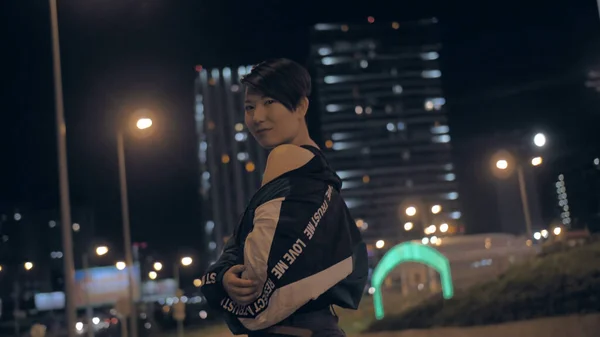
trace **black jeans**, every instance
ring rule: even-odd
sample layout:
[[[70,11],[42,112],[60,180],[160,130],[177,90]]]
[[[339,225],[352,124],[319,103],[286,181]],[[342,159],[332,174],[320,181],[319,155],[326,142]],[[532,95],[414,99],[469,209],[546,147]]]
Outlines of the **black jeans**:
[[[296,336],[300,337],[300,334],[290,333],[286,333],[285,329],[281,329],[281,331],[274,330],[278,327],[287,328],[295,328],[312,332],[312,337],[346,337],[345,333],[339,328],[338,323],[339,319],[332,309],[327,309],[308,313],[294,314],[272,328],[261,331],[254,332],[249,334],[248,337],[265,337],[288,336]]]

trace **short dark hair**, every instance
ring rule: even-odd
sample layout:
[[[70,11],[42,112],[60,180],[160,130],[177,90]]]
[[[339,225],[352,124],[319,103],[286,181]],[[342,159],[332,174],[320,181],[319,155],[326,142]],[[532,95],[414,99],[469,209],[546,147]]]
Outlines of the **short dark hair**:
[[[240,82],[251,90],[259,92],[265,96],[270,97],[278,101],[290,110],[294,110],[298,105],[302,98],[307,97],[311,94],[311,78],[307,70],[299,64],[291,60],[283,58],[265,60],[254,66],[248,75],[244,76]]]

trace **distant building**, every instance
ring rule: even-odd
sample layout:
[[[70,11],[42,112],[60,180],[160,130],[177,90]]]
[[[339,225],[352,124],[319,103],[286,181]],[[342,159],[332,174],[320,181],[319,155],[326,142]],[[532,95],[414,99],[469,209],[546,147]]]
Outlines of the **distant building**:
[[[0,298],[8,298],[9,294],[14,294],[16,284],[23,303],[21,308],[32,303],[27,302],[28,294],[40,292],[62,291],[64,286],[62,239],[60,217],[60,212],[56,210],[38,210],[25,207],[9,206],[0,210],[0,266],[2,267],[0,281]],[[90,252],[95,234],[94,212],[87,208],[72,208],[72,222],[69,226],[73,232],[73,250],[76,269],[81,267],[81,258],[84,252]],[[31,263],[29,271],[26,268],[25,263]],[[12,301],[5,301],[4,305],[12,305]]]
[[[446,102],[442,88],[440,64],[441,48],[436,18],[416,22],[359,24],[316,24],[312,32],[311,64],[321,117],[325,153],[343,181],[343,195],[364,236],[372,243],[379,239],[402,240],[448,235],[463,231],[458,189],[451,151],[451,140]]]
[[[253,140],[244,123],[244,94],[239,79],[251,70],[251,66],[241,66],[237,68],[207,69],[199,69],[195,85],[195,115],[199,146],[199,156],[200,192],[202,203],[202,216],[207,235],[206,245],[212,259],[216,259],[221,250],[225,239],[232,234],[249,200],[260,186],[267,156],[266,151]]]

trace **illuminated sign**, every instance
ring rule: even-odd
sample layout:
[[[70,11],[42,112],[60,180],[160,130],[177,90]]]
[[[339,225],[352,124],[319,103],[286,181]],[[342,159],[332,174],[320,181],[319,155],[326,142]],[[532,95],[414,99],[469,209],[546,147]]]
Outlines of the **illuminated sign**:
[[[372,280],[372,286],[375,290],[373,297],[375,315],[378,320],[384,318],[384,311],[381,290],[381,286],[387,275],[398,265],[405,262],[415,262],[425,264],[439,272],[441,280],[442,290],[444,298],[448,299],[453,296],[453,287],[450,266],[448,259],[438,251],[432,247],[410,242],[406,242],[395,246],[386,253],[376,267],[373,273]]]
[[[114,266],[91,268],[87,270],[77,270],[75,274],[75,301],[77,307],[84,307],[89,300],[90,305],[94,306],[98,306],[116,303],[117,299],[129,296],[129,282],[128,267],[123,270],[119,270]],[[133,269],[133,287],[134,299],[137,301],[140,297],[140,266],[136,264]]]

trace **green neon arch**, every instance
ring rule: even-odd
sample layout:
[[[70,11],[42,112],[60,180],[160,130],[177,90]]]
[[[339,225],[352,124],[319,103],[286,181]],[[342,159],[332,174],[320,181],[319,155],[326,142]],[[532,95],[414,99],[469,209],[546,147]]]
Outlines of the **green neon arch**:
[[[432,247],[416,243],[406,242],[395,246],[386,253],[376,267],[373,272],[371,283],[375,290],[373,295],[375,315],[378,320],[384,318],[384,311],[381,290],[381,286],[387,275],[398,265],[405,262],[415,262],[427,265],[439,272],[441,281],[443,297],[447,299],[451,298],[454,292],[449,261],[444,255]]]

